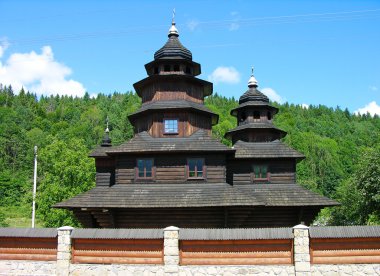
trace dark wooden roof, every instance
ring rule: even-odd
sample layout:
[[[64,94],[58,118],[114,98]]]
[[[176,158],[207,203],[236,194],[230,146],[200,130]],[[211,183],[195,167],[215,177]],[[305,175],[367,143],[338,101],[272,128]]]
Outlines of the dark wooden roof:
[[[63,202],[57,204],[53,207],[74,208],[157,208],[198,207],[227,206],[249,206],[264,205],[253,197],[247,196],[239,190],[226,183],[189,183],[171,184],[149,183],[142,183],[140,184],[116,185],[109,187],[96,187],[89,191]]]
[[[171,73],[169,74],[159,75],[151,75],[133,84],[134,87],[138,96],[142,97],[141,91],[142,91],[145,86],[151,84],[151,83],[166,82],[172,83],[176,81],[181,81],[181,82],[185,81],[195,83],[201,86],[203,86],[203,96],[205,97],[211,95],[213,91],[213,83],[197,78],[191,75]]]
[[[144,131],[137,134],[130,140],[118,146],[111,147],[106,151],[108,154],[123,153],[146,153],[161,152],[165,153],[176,152],[212,152],[229,151],[233,152],[235,150],[228,147],[209,136],[205,130],[199,130],[189,137],[179,138],[172,137],[170,138],[154,138]]]
[[[206,107],[202,104],[197,103],[185,100],[173,100],[169,101],[157,101],[151,102],[147,104],[142,105],[140,109],[133,113],[128,116],[129,120],[133,121],[144,113],[153,112],[157,110],[172,110],[181,109],[179,110],[189,109],[194,110],[198,112],[205,113],[212,117],[212,124],[214,125],[218,123],[219,115],[213,112]]]
[[[253,197],[260,201],[265,202],[265,206],[336,206],[340,204],[337,201],[327,198],[316,193],[306,189],[297,184],[243,184],[238,187],[242,191],[249,196]],[[234,183],[234,185],[238,185],[238,183]]]
[[[112,148],[110,147],[97,146],[94,150],[90,152],[89,157],[107,157],[106,151],[110,150]]]
[[[250,87],[239,99],[239,104],[241,104],[247,102],[262,102],[269,103],[269,99],[267,96],[257,89],[257,87],[253,86],[254,87]]]
[[[380,226],[324,226],[322,227],[310,227],[310,237],[313,238],[361,238],[380,237]]]
[[[180,58],[190,60],[192,60],[192,53],[186,48],[185,48],[179,40],[177,36],[170,36],[168,40],[163,47],[156,51],[154,55],[154,59],[163,59]]]
[[[40,238],[53,238],[57,237],[57,229],[55,228],[0,228],[0,237],[19,237]]]
[[[230,113],[233,116],[237,116],[238,110],[245,109],[247,109],[251,107],[264,107],[268,110],[273,110],[275,115],[278,111],[278,108],[275,107],[270,105],[269,103],[261,101],[249,101],[241,104],[236,108],[231,110]]]
[[[84,229],[74,229],[71,236],[74,239],[163,239],[163,229],[100,229],[86,228]]]
[[[179,231],[179,239],[182,240],[247,240],[270,239],[293,239],[292,228],[252,228],[248,229],[244,228],[228,229],[205,229],[193,228],[195,229],[187,228],[181,228]]]
[[[256,123],[251,123],[243,124],[238,126],[233,129],[226,132],[225,137],[229,137],[232,133],[241,131],[249,129],[272,129],[276,131],[281,133],[283,138],[286,134],[286,132],[276,127],[272,124],[268,122],[269,123],[261,122],[254,122]]]
[[[278,140],[271,142],[253,142],[255,143],[250,142],[238,141],[234,144],[233,148],[236,150],[235,154],[235,158],[293,158],[302,159],[306,157],[297,151],[291,148],[285,144]]]

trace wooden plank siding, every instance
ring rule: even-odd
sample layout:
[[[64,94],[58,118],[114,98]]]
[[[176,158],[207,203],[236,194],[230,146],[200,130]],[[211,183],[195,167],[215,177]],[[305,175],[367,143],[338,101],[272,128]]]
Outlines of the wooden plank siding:
[[[72,244],[72,263],[85,263],[108,264],[163,264],[163,239],[156,240],[150,239],[133,240],[117,239],[73,239]]]
[[[21,260],[44,261],[55,261],[57,258],[57,238],[34,238],[12,237],[2,237],[0,240],[0,260]]]
[[[202,182],[219,183],[224,183],[226,180],[225,157],[224,155],[217,154],[213,155],[209,154],[191,154],[185,155],[181,154],[163,155],[154,154],[150,155],[144,155],[143,158],[154,158],[154,176],[152,180],[148,180],[158,183],[184,183],[193,180],[188,180],[187,175],[187,159],[190,158],[205,157],[205,178]],[[137,180],[135,176],[136,174],[136,160],[143,156],[133,155],[123,156],[118,158],[116,166],[116,184],[127,184],[144,182],[144,180]]]
[[[180,264],[183,265],[270,265],[286,264],[289,265],[293,264],[292,257],[292,239],[285,239],[283,240],[218,240],[210,241],[186,240],[180,241]]]
[[[253,171],[252,167],[255,165],[268,165],[268,170],[269,178],[268,183],[278,184],[287,183],[295,183],[296,179],[295,166],[294,160],[288,159],[278,159],[280,160],[272,159],[246,159],[242,160],[232,160],[228,163],[226,180],[227,178],[230,184],[232,180],[233,185],[249,184],[254,183]]]
[[[310,246],[311,264],[359,264],[380,263],[380,237],[375,238],[310,238]]]
[[[187,81],[172,81],[170,82],[155,82],[148,85],[141,91],[142,99],[143,104],[149,103],[153,101],[182,100],[187,100],[203,104],[203,87],[199,84]]]

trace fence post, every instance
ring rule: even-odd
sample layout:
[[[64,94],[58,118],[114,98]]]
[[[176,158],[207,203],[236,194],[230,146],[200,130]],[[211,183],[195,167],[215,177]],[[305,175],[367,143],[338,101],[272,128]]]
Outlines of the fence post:
[[[300,224],[293,227],[294,241],[294,257],[295,275],[311,275],[310,257],[309,240],[309,227],[304,225]]]
[[[74,228],[69,226],[64,226],[57,229],[58,231],[58,237],[57,256],[56,275],[59,276],[67,276],[69,275],[69,271],[71,256],[71,233]]]
[[[174,226],[170,226],[164,229],[164,269],[165,273],[178,273],[179,267],[178,268],[179,262],[179,228]]]

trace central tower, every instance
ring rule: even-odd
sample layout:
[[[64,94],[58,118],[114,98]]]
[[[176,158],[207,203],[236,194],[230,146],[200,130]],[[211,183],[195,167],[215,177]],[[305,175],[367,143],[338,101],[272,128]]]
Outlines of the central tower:
[[[155,52],[153,61],[145,65],[146,70],[148,77],[134,84],[134,88],[142,100],[142,107],[136,112],[130,115],[129,119],[133,126],[136,134],[146,130],[153,137],[186,137],[190,136],[198,130],[202,129],[210,134],[212,125],[215,125],[218,121],[218,115],[212,112],[203,105],[205,97],[212,94],[213,87],[212,83],[196,78],[201,72],[201,66],[192,60],[192,54],[188,49],[183,46],[179,40],[179,34],[173,19],[168,35],[168,40],[164,46]]]

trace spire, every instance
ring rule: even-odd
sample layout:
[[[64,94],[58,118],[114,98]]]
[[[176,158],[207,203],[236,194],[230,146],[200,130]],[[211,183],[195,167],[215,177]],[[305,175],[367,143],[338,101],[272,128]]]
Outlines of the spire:
[[[254,67],[252,67],[251,76],[248,82],[248,86],[249,88],[253,87],[257,87],[258,85],[258,83],[255,77],[254,78],[253,70],[254,72]]]
[[[172,24],[172,26],[170,27],[168,35],[169,37],[174,36],[178,37],[179,35],[177,28],[174,26],[176,25],[175,20],[175,9],[173,9]]]
[[[103,147],[107,147],[112,146],[110,137],[109,136],[109,118],[107,115],[106,122],[106,126],[105,133],[103,137],[101,146]]]

